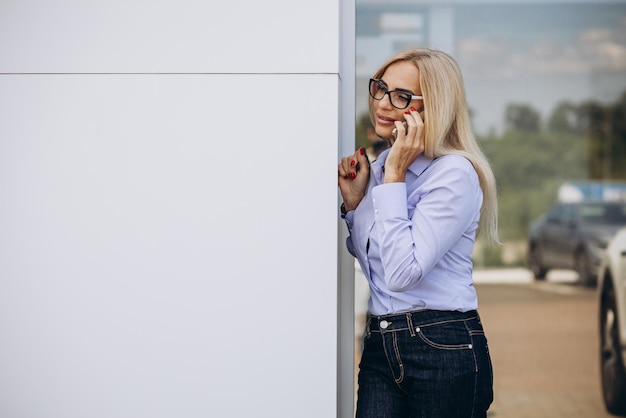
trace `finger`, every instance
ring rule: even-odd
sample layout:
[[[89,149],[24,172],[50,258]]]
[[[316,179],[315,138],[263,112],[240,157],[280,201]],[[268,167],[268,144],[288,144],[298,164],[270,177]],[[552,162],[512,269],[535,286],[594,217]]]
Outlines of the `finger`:
[[[357,177],[360,166],[358,157],[359,151],[357,150],[349,159],[349,171],[348,176],[350,179],[354,179]]]
[[[348,178],[348,171],[346,170],[345,159],[346,158],[342,158],[341,162],[338,165],[338,175],[343,178],[346,179]]]
[[[343,173],[344,173],[344,178],[349,178],[353,179],[356,175],[356,162],[354,158],[354,156],[343,157],[341,164]]]
[[[407,122],[408,127],[407,132],[407,136],[414,138],[419,135],[420,129],[423,128],[423,121],[420,116],[418,111],[412,106],[409,111],[405,112],[405,118]]]
[[[408,123],[406,120],[407,115],[405,112],[405,121],[397,121],[397,119],[394,123],[396,127],[395,129],[396,133],[394,137],[394,139],[396,139],[402,135],[403,136],[407,135],[408,129]]]
[[[411,107],[410,110],[410,115],[417,126],[418,126],[424,123],[423,122],[421,115],[420,115],[418,110],[417,110],[413,107]]]
[[[348,170],[348,176],[352,179],[356,177],[357,170],[357,166],[358,162],[356,158],[356,154],[351,155],[348,159],[347,157],[346,163],[349,165]]]
[[[369,173],[369,167],[370,163],[364,148],[360,147],[355,153],[356,161],[356,166],[355,168],[358,175],[360,175]]]
[[[407,125],[407,130],[408,132],[408,128],[416,126],[416,124],[414,116],[412,113],[413,108],[410,109],[412,110],[409,110],[405,111],[404,115]]]

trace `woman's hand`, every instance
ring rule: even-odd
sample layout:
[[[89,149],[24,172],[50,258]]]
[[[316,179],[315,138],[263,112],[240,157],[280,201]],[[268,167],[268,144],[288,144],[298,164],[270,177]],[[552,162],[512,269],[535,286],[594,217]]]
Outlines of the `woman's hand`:
[[[397,182],[404,182],[408,168],[425,149],[424,136],[424,124],[420,115],[416,109],[412,107],[404,114],[407,125],[406,131],[403,124],[400,120],[395,122],[397,133],[397,138],[393,144],[385,162],[385,172],[384,183]]]
[[[352,155],[343,158],[338,166],[338,183],[344,203],[345,209],[348,211],[354,210],[358,205],[364,196],[369,180],[369,171],[370,173],[369,163],[364,148],[361,147]]]

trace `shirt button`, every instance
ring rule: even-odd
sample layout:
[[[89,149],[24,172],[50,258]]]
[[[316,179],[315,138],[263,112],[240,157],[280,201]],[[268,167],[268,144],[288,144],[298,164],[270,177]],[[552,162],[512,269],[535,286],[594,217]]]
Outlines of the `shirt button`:
[[[382,329],[386,329],[389,325],[388,321],[384,320],[382,320],[379,324]]]

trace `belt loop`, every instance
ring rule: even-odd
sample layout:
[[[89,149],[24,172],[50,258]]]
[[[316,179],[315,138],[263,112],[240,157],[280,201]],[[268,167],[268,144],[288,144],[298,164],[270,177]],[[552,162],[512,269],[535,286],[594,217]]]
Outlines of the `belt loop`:
[[[369,338],[371,335],[370,327],[370,323],[372,319],[372,317],[368,315],[369,317],[367,318],[366,325],[366,336]]]
[[[412,318],[412,316],[410,312],[407,312],[406,315],[408,326],[410,333],[411,337],[415,337],[416,333],[415,334],[415,329],[413,325]]]

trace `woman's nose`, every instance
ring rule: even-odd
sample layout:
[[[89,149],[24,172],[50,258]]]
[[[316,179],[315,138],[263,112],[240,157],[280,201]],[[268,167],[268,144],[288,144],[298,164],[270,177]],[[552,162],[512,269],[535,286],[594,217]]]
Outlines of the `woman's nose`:
[[[393,107],[391,103],[390,93],[386,93],[383,97],[383,98],[379,100],[380,107],[381,106],[385,106],[383,107],[389,108]]]

